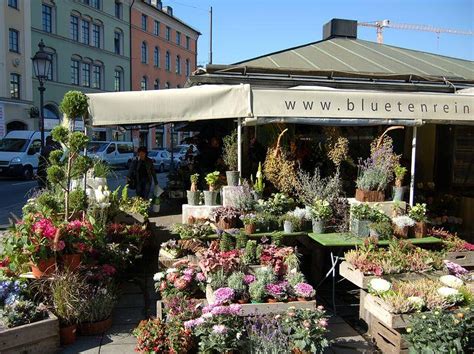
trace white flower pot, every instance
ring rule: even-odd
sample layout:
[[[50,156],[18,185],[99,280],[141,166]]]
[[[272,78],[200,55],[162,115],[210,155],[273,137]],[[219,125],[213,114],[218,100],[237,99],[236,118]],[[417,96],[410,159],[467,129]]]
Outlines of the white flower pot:
[[[160,205],[158,204],[153,204],[152,209],[153,212],[155,213],[159,213],[160,211]]]
[[[291,221],[284,221],[283,228],[284,226],[284,233],[288,234],[293,233],[294,229],[293,231],[293,223],[292,225]]]

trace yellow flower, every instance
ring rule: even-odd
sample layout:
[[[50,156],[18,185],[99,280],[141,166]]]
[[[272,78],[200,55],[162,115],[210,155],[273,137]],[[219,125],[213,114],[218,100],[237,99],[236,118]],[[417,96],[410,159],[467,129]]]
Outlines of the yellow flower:
[[[406,329],[407,333],[411,333],[412,331],[413,330],[409,327]]]

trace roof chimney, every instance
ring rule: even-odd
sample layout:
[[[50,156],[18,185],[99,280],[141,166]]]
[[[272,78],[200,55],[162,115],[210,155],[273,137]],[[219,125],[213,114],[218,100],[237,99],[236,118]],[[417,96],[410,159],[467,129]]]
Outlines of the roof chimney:
[[[333,19],[327,23],[323,27],[323,40],[329,39],[337,37],[350,38],[357,38],[357,21],[353,20],[341,19]]]
[[[173,16],[173,11],[172,7],[168,6],[165,6],[161,9],[170,16]]]

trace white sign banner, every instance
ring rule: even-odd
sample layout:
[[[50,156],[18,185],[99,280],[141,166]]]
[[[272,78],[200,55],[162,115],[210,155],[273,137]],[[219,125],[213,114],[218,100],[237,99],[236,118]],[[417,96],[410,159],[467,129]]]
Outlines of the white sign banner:
[[[4,105],[2,104],[0,104],[0,138],[3,138],[5,135],[6,131],[5,126]]]
[[[275,117],[336,118],[379,119],[419,119],[437,121],[447,120],[460,121],[469,121],[474,122],[474,96],[455,94],[413,93],[360,91],[326,90],[263,90],[254,89],[253,94],[253,116],[258,117]]]

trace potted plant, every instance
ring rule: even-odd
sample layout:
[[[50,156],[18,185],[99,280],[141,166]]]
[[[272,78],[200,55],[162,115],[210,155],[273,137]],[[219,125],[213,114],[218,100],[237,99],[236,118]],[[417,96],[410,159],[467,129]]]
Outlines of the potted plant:
[[[369,224],[369,233],[371,237],[376,237],[377,239],[384,240],[390,239],[393,235],[394,233],[392,225],[388,217],[386,219],[373,222]]]
[[[362,203],[360,204],[353,204],[350,210],[351,218],[350,216],[351,223],[350,228],[352,233],[359,237],[366,237],[370,235],[370,223],[381,221],[387,217],[384,213],[376,209],[371,207],[367,204]]]
[[[244,214],[240,216],[240,220],[242,221],[244,225],[245,233],[249,235],[254,234],[256,231],[258,219],[256,214],[252,213],[247,213],[249,214]]]
[[[399,216],[392,218],[392,221],[394,225],[394,232],[397,237],[403,238],[407,238],[408,236],[409,229],[415,225],[415,223],[413,219],[406,215],[401,215],[403,216]]]
[[[158,213],[160,212],[161,204],[161,198],[158,196],[154,196],[152,199],[152,210],[154,213]]]
[[[407,172],[407,168],[400,165],[396,165],[394,169],[395,179],[395,185],[393,189],[394,194],[393,195],[393,201],[400,201],[404,200],[404,194],[406,189],[403,185],[403,183],[404,177]]]
[[[239,220],[240,212],[237,208],[231,207],[225,207],[221,206],[216,209],[211,213],[211,217],[215,222],[218,229],[223,230],[234,229],[237,225],[237,221]]]
[[[252,303],[260,303],[264,302],[266,294],[265,289],[265,283],[261,281],[256,280],[249,285],[249,292],[250,298]]]
[[[231,134],[223,138],[223,160],[229,169],[226,173],[227,182],[228,186],[237,186],[239,183],[240,173],[238,170],[238,160],[237,153],[238,147],[237,136],[237,132],[235,129]]]
[[[204,195],[205,205],[210,206],[216,205],[217,195],[217,191],[214,189],[216,189],[220,174],[219,171],[214,171],[214,172],[207,174],[205,178],[206,182],[209,186],[209,190],[208,191],[204,191]]]
[[[245,277],[245,273],[238,271],[240,272],[235,272],[230,275],[227,282],[229,288],[233,289],[235,296],[234,296],[238,303],[242,304],[250,302],[249,301],[249,295],[247,289],[247,287],[244,281]]]
[[[414,235],[416,238],[420,238],[424,237],[427,233],[427,228],[426,223],[427,219],[426,215],[427,211],[426,204],[424,203],[418,203],[409,209],[409,217],[415,221],[415,224],[413,228]]]
[[[325,223],[332,215],[332,210],[328,201],[324,200],[316,199],[311,207],[311,211],[313,227],[313,232],[318,234],[324,233],[325,229]]]
[[[253,180],[253,176],[251,176],[251,180],[254,192],[255,192],[256,198],[257,200],[263,198],[263,195],[265,187],[265,183],[263,182],[264,178],[262,170],[262,165],[260,161],[259,164],[258,169],[257,171],[255,181]]]
[[[284,214],[280,219],[283,224],[284,233],[289,234],[299,230],[301,226],[302,221],[295,215],[291,212],[287,212],[289,213]]]
[[[198,190],[197,185],[199,178],[199,174],[198,173],[190,175],[191,186],[189,191],[187,191],[187,200],[189,205],[199,205],[200,199],[200,193]]]
[[[313,299],[315,295],[315,290],[310,284],[302,282],[304,283],[300,283],[296,284],[293,288],[293,291],[299,301],[307,301]]]
[[[267,301],[267,302],[271,303],[278,302],[282,302],[286,300],[288,296],[287,285],[285,282],[274,282],[276,283],[271,283],[266,285],[265,287],[265,291],[268,296]]]
[[[87,250],[90,245],[90,240],[94,238],[93,232],[93,228],[90,223],[79,220],[73,220],[61,227],[59,233],[59,242],[61,242],[61,258],[63,262],[64,268],[73,271],[79,267],[81,263],[83,253]]]

